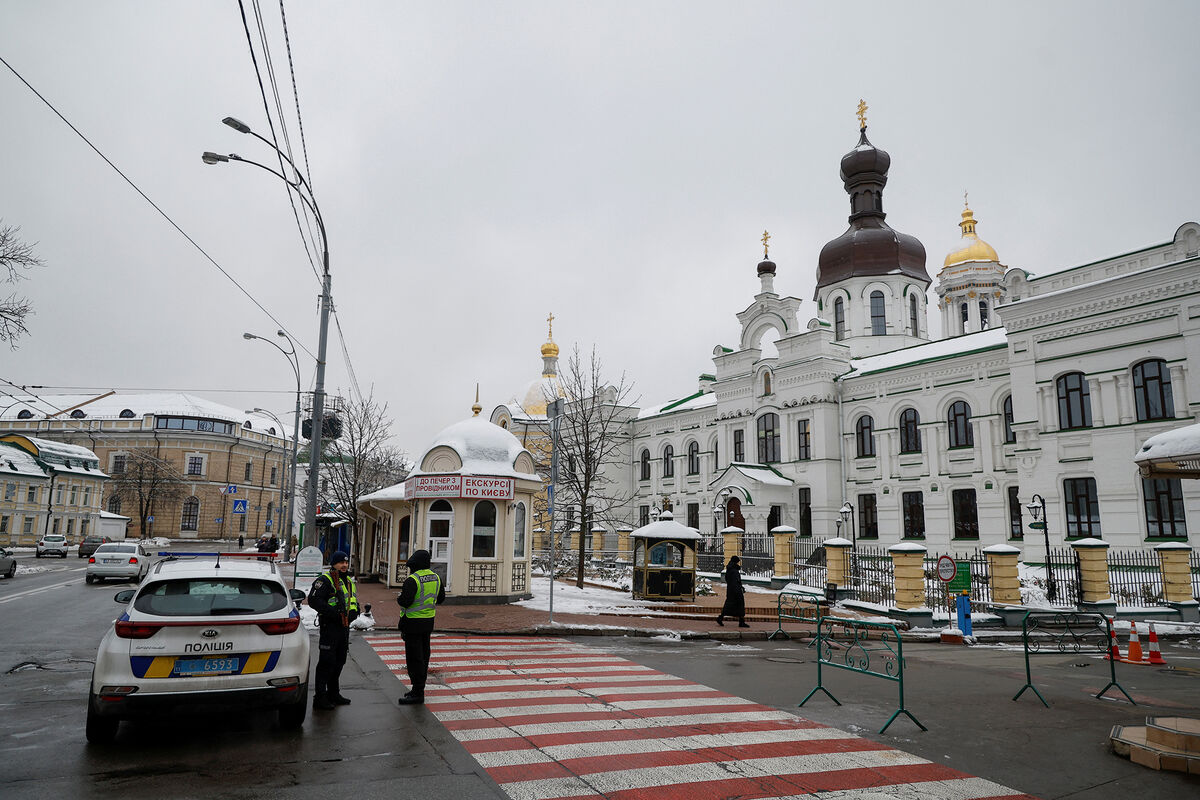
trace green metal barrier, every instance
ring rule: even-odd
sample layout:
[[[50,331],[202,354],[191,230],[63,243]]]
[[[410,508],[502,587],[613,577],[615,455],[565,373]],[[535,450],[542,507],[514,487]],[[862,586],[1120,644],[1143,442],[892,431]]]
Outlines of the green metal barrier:
[[[769,641],[779,636],[791,639],[789,634],[783,630],[782,624],[785,619],[818,624],[821,618],[819,602],[814,600],[812,595],[789,592],[780,592],[777,601],[777,630],[768,636]]]
[[[902,640],[894,624],[822,616],[817,623],[817,685],[798,706],[802,707],[818,691],[822,691],[840,707],[840,702],[823,685],[822,669],[824,665],[884,679],[898,683],[899,706],[878,733],[883,734],[900,713],[906,715],[923,731],[928,731],[905,707],[904,696]],[[838,644],[833,641],[836,631],[848,640]],[[877,644],[870,642],[870,631],[879,631]],[[834,646],[843,646],[836,660],[834,660]]]
[[[1095,696],[1098,700],[1111,688],[1116,687],[1133,705],[1137,705],[1126,691],[1117,683],[1115,671],[1115,660],[1111,658],[1110,648],[1113,641],[1112,619],[1102,614],[1072,612],[1030,611],[1024,616],[1022,628],[1027,682],[1012,699],[1016,701],[1027,689],[1031,689],[1046,708],[1050,705],[1032,683],[1030,654],[1041,652],[1045,643],[1047,651],[1051,649],[1060,653],[1083,653],[1096,652],[1108,654],[1110,666],[1110,682]]]

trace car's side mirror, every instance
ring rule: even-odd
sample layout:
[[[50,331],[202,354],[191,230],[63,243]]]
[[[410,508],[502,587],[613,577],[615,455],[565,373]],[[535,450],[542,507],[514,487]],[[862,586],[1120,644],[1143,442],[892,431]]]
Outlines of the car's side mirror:
[[[305,592],[301,590],[293,588],[288,591],[292,600],[298,604],[305,600],[307,596]]]
[[[114,595],[114,601],[121,604],[128,604],[133,598],[136,592],[134,589],[127,589],[119,592]]]

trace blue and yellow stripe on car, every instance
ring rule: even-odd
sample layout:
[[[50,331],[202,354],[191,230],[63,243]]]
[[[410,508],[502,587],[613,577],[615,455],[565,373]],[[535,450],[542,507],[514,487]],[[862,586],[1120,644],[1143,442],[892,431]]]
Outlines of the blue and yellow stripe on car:
[[[188,658],[184,656],[134,656],[130,657],[131,669],[136,678],[165,678],[185,676],[173,676],[173,671],[177,658]],[[224,673],[245,675],[266,673],[273,670],[280,655],[280,651],[232,654],[219,657],[226,658],[237,657],[241,665],[237,673]]]

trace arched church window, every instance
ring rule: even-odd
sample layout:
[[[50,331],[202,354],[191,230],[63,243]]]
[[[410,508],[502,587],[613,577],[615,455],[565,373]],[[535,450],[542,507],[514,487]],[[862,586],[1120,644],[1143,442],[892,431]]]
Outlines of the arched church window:
[[[920,419],[919,414],[914,408],[908,408],[900,415],[900,453],[921,453]]]
[[[673,446],[667,445],[663,452],[663,478],[674,478],[674,465],[673,461],[674,457]]]
[[[980,330],[987,330],[989,326],[988,311],[988,306],[987,301],[981,299],[979,302]]]
[[[914,336],[919,336],[919,319],[917,298],[915,294],[909,294],[909,313],[911,334]]]
[[[1016,440],[1015,433],[1012,427],[1014,419],[1012,396],[1008,394],[1005,398],[1002,405],[1002,410],[1004,429],[1004,443],[1014,443]]]
[[[687,473],[690,475],[697,475],[700,471],[699,446],[698,442],[693,441],[688,444],[687,451]]]
[[[875,445],[873,431],[873,418],[869,415],[864,415],[857,420],[855,428],[856,432],[856,447],[857,457],[875,457]]]
[[[969,318],[969,308],[967,303],[963,302],[960,306],[960,314],[961,332],[965,334],[968,330]]]
[[[758,452],[758,461],[762,464],[777,463],[780,459],[780,440],[778,415],[772,412],[761,415],[757,422]]]
[[[834,300],[834,312],[835,340],[839,341],[845,339],[845,312],[843,299],[840,297]]]
[[[764,372],[762,377],[763,389],[763,395],[766,396],[772,394],[772,380],[770,371]]]
[[[1142,361],[1133,367],[1133,382],[1137,421],[1143,421],[1173,418],[1175,414],[1170,374],[1166,362],[1160,359]]]
[[[877,290],[870,293],[870,306],[872,333],[873,336],[881,336],[886,334],[886,318],[885,301],[883,292]]]
[[[650,473],[651,469],[650,464],[651,459],[649,449],[644,449],[641,454],[640,465],[640,480],[645,481],[650,480]]]
[[[1059,377],[1056,382],[1060,429],[1066,430],[1092,427],[1089,384],[1084,374],[1080,372],[1072,372]]]
[[[973,446],[973,433],[971,423],[971,408],[965,401],[957,401],[949,407],[947,419],[949,434],[949,448]]]

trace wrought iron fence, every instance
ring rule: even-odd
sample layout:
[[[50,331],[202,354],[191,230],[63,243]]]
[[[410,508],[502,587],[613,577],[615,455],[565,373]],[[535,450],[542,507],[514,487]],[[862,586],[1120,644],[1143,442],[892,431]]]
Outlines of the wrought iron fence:
[[[944,609],[953,614],[956,608],[947,591],[947,583],[942,581],[937,574],[937,563],[941,555],[948,555],[956,561],[968,563],[971,575],[969,596],[973,608],[992,602],[992,590],[990,565],[986,555],[977,548],[972,552],[965,555],[954,553],[927,555],[924,560],[924,571],[926,604],[933,609]]]
[[[1082,584],[1079,557],[1073,548],[1050,549],[1049,564],[1054,580],[1053,593],[1051,587],[1044,585],[1044,579],[1037,582],[1044,587],[1046,603],[1054,607],[1076,608],[1082,600]]]
[[[774,537],[768,534],[746,534],[741,537],[741,565],[743,574],[774,575]]]
[[[1158,556],[1154,551],[1110,551],[1107,556],[1110,591],[1118,606],[1166,606],[1167,602],[1164,593],[1161,569]]]
[[[1191,551],[1189,559],[1191,578],[1192,596],[1195,598],[1200,598],[1200,552]]]
[[[702,572],[719,573],[723,572],[724,568],[723,537],[718,534],[702,535],[697,548],[697,569]]]
[[[893,603],[895,599],[894,569],[890,555],[882,548],[864,547],[860,545],[849,551],[850,580],[854,598],[861,601],[884,605]]]
[[[822,542],[811,539],[803,539],[796,537],[793,543],[793,563],[792,580],[797,583],[806,586],[824,589],[827,582],[826,552]]]

